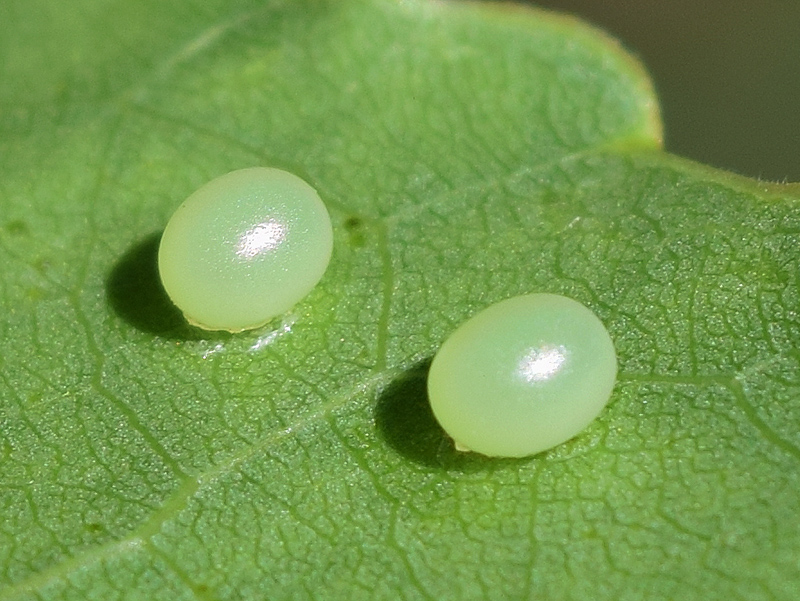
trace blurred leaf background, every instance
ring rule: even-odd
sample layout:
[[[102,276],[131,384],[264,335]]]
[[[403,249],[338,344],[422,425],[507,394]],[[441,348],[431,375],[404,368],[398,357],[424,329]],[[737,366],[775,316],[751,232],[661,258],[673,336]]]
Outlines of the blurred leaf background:
[[[695,0],[541,0],[532,4],[550,9],[573,13],[615,35],[642,60],[652,75],[662,108],[666,150],[748,176],[774,181],[800,181],[800,2],[793,0],[715,0],[699,2]]]

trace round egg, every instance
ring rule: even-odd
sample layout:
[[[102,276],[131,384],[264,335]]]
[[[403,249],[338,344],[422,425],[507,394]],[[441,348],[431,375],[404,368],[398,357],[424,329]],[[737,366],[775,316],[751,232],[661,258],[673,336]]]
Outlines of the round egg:
[[[609,399],[616,379],[617,361],[613,343],[604,325],[594,313],[578,301],[556,294],[538,293],[510,298],[488,307],[465,322],[447,338],[433,359],[428,376],[428,393],[434,415],[443,428],[454,440],[458,449],[474,451],[488,456],[521,457],[539,453],[562,443],[575,436],[597,417]]]
[[[158,263],[161,280],[168,295],[192,325],[209,330],[226,330],[235,332],[257,327],[290,309],[310,292],[323,276],[331,257],[333,238],[331,222],[327,209],[314,189],[299,177],[280,169],[257,167],[234,171],[213,179],[191,194],[178,208],[167,224],[160,242]]]

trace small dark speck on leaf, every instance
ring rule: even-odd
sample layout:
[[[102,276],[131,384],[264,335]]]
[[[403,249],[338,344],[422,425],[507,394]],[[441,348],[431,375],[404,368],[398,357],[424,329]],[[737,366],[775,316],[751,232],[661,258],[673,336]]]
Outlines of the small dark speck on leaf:
[[[30,236],[30,230],[28,225],[26,222],[19,220],[15,220],[9,222],[5,224],[4,228],[7,233],[12,236],[21,237],[25,237]]]
[[[364,231],[364,222],[360,217],[354,216],[350,216],[344,221],[344,226],[348,233],[348,240],[350,245],[354,247],[363,247],[366,243],[366,239]]]
[[[360,218],[355,216],[350,216],[345,222],[345,227],[349,230],[354,230],[359,228],[364,224]]]

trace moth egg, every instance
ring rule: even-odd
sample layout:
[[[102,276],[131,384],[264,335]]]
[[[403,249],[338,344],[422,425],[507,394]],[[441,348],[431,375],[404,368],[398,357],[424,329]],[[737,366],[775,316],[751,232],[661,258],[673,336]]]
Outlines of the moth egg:
[[[295,175],[279,169],[256,167],[233,171],[210,181],[191,194],[178,208],[169,221],[162,235],[158,256],[159,273],[167,294],[191,324],[204,329],[236,332],[260,326],[291,308],[314,288],[325,272],[332,252],[333,234],[329,213],[313,187]]]
[[[458,327],[444,342],[432,361],[428,378],[429,399],[436,419],[460,450],[469,450],[489,456],[522,457],[539,453],[573,438],[595,419],[609,400],[616,379],[617,361],[613,343],[604,325],[592,311],[575,300],[555,294],[539,293],[514,297],[495,304],[478,313]]]

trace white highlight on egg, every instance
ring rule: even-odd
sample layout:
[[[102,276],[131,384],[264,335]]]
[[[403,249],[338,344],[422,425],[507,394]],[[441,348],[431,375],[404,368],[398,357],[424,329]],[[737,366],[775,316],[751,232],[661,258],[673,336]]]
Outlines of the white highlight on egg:
[[[242,235],[237,244],[236,254],[243,258],[250,259],[255,257],[262,253],[276,249],[285,240],[286,234],[286,229],[285,225],[274,219],[270,219],[260,223],[249,229]]]
[[[531,350],[520,362],[518,368],[518,372],[523,379],[530,383],[548,380],[553,377],[567,361],[568,351],[563,345],[557,347],[549,346],[545,346]]]

